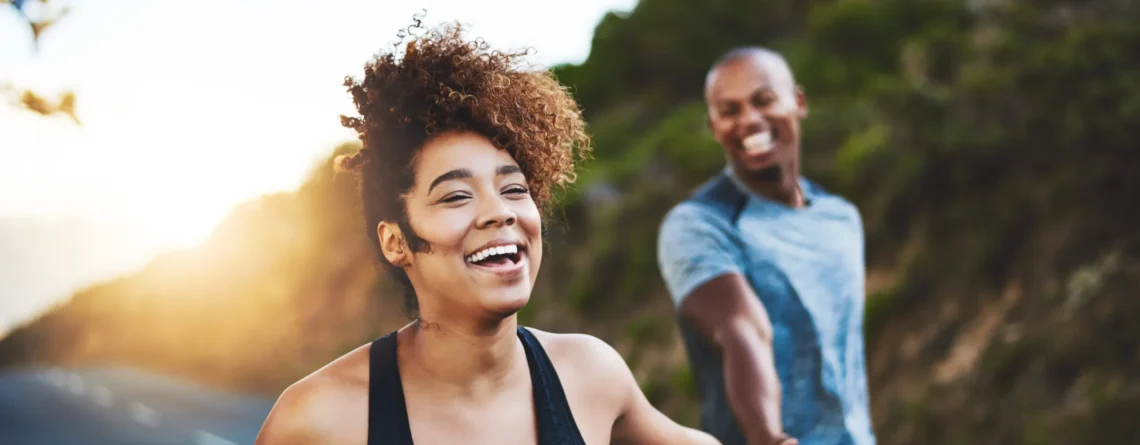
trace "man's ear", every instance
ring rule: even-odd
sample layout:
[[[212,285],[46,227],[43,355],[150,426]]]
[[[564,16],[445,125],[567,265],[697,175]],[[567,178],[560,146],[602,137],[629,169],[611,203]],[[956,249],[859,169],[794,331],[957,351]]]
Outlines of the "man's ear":
[[[396,266],[403,267],[409,264],[410,254],[407,242],[400,228],[395,222],[383,221],[378,224],[377,229],[378,236],[382,253],[386,260]]]
[[[808,104],[805,92],[801,86],[797,86],[795,92],[795,96],[797,108],[797,114],[800,119],[805,119],[808,115]]]

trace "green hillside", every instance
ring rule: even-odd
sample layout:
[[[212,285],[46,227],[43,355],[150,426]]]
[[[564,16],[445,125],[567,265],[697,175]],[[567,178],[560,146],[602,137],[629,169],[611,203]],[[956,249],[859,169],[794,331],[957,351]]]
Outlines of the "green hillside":
[[[695,426],[697,407],[693,385],[655,259],[656,227],[667,210],[723,165],[723,156],[705,128],[701,88],[708,65],[723,51],[739,45],[762,44],[785,53],[810,100],[803,147],[805,174],[855,203],[863,214],[868,242],[868,351],[876,431],[882,444],[1140,444],[1140,298],[1140,149],[1140,7],[1124,1],[957,1],[643,0],[630,14],[610,14],[598,25],[588,61],[555,69],[584,107],[597,150],[559,210],[535,296],[522,315],[523,322],[543,329],[592,333],[610,342],[626,357],[651,400],[673,417]],[[138,274],[93,287],[0,342],[0,364],[128,362],[230,387],[275,392],[336,356],[401,324],[396,293],[374,273],[349,182],[332,177],[327,164],[318,167],[302,191],[259,199],[232,215],[204,247],[159,260]]]

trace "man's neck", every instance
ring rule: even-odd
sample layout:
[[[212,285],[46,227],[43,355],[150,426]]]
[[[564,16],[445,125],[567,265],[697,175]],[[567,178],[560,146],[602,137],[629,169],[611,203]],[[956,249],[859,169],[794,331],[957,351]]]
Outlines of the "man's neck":
[[[798,172],[786,172],[776,175],[767,174],[763,175],[742,173],[734,169],[733,173],[746,188],[755,194],[793,208],[803,208],[806,204],[806,198],[800,186]]]
[[[404,329],[407,348],[401,348],[400,359],[427,375],[437,389],[456,397],[480,399],[498,394],[521,371],[525,373],[527,368],[518,362],[526,356],[517,337],[517,318],[513,315],[493,323],[464,323],[440,317],[421,318]]]

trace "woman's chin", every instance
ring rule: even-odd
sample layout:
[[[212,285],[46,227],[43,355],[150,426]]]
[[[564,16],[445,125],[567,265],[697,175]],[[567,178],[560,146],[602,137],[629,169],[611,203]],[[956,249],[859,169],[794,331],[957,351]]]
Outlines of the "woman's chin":
[[[483,304],[487,311],[498,316],[505,318],[515,314],[523,308],[529,301],[529,289],[526,293],[516,292],[509,292],[485,299]]]

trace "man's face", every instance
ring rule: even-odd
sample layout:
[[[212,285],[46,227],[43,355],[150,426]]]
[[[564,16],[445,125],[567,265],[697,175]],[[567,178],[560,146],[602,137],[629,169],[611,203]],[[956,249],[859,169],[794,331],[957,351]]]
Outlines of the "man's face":
[[[800,137],[800,120],[807,116],[806,100],[802,92],[795,87],[790,71],[783,62],[772,56],[757,55],[742,57],[725,63],[710,73],[706,87],[710,130],[725,151],[737,174],[761,179],[778,180],[785,174],[798,172]]]

